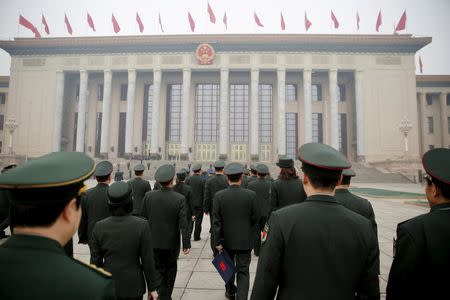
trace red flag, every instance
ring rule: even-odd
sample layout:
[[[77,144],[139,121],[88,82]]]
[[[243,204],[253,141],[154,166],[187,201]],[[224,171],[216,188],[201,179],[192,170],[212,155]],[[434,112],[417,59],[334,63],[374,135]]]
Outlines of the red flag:
[[[64,21],[66,26],[67,31],[71,36],[73,32],[72,27],[66,14],[65,13],[65,17]]]
[[[224,12],[223,21],[224,24],[227,30],[227,17],[226,12]]]
[[[306,31],[308,31],[312,24],[312,23],[308,18],[306,13],[305,11],[304,24],[305,22],[305,27]]]
[[[136,20],[138,24],[140,32],[142,33],[144,29],[144,26],[140,17],[137,11],[136,16]]]
[[[357,12],[356,16],[357,24],[357,29],[359,32],[360,26],[360,19],[358,11]]]
[[[420,73],[423,73],[423,65],[422,60],[420,55],[419,58],[419,63]]]
[[[114,15],[113,13],[112,16],[112,23],[114,32],[116,33],[120,32],[121,29],[119,24]]]
[[[19,24],[25,27],[31,31],[35,34],[35,38],[41,38],[41,36],[39,32],[35,26],[25,18],[21,15],[19,17]]]
[[[209,15],[210,22],[214,24],[215,24],[216,20],[215,14],[214,13],[208,1],[208,6],[207,10]]]
[[[189,11],[188,14],[188,19],[191,31],[192,32],[196,31],[195,30],[195,22],[190,13]]]
[[[334,14],[332,10],[331,11],[331,18],[334,24],[334,27],[335,29],[339,28],[339,22]]]
[[[406,23],[407,19],[406,10],[405,10],[402,15],[395,29],[395,32],[403,30],[406,28]]]
[[[260,27],[264,27],[264,26],[261,22],[259,18],[256,13],[255,11],[254,13],[254,19],[256,24]]]
[[[286,26],[283,15],[281,12],[281,29],[284,31],[286,28]]]
[[[377,18],[376,25],[376,31],[379,32],[379,29],[382,24],[382,17],[381,10],[380,10]]]
[[[160,13],[159,14],[158,19],[160,27],[161,32],[165,32],[164,31],[162,24]]]
[[[42,24],[44,25],[44,29],[48,36],[50,33],[50,32],[48,24],[43,14],[42,17]]]
[[[94,32],[96,31],[95,28],[95,26],[92,18],[90,14],[89,13],[88,11],[87,14],[87,22],[89,26]]]

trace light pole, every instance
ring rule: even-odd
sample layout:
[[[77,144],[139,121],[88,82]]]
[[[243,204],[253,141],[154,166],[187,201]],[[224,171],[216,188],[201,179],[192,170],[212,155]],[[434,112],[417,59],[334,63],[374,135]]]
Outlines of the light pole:
[[[399,127],[400,132],[402,132],[404,136],[404,140],[405,154],[407,154],[408,150],[408,141],[407,136],[409,132],[412,128],[412,124],[411,123],[406,116],[401,120]]]
[[[9,154],[13,155],[13,143],[12,145],[13,140],[12,138],[15,130],[19,125],[15,118],[9,118],[5,123],[10,135],[9,136],[9,144],[8,146],[9,150]]]

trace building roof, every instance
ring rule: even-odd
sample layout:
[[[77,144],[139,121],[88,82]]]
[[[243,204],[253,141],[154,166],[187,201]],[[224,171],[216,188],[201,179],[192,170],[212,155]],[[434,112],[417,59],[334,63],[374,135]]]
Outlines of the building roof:
[[[207,43],[212,44],[216,51],[226,52],[233,51],[287,51],[304,52],[308,51],[331,52],[397,52],[414,53],[433,41],[431,37],[414,37],[410,35],[342,35],[316,34],[203,34],[199,35],[158,35],[136,36],[108,36],[56,38],[17,38],[13,40],[0,41],[0,47],[12,55],[76,54],[103,53],[169,52],[193,52],[200,43]]]
[[[416,83],[417,87],[450,87],[450,75],[417,75],[416,78]]]

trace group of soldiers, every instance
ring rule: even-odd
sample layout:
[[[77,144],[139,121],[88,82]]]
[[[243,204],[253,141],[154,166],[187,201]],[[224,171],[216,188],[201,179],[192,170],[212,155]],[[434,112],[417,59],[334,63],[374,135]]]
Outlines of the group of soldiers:
[[[113,165],[107,160],[95,165],[92,159],[81,153],[52,153],[7,170],[0,177],[0,207],[8,207],[9,214],[0,214],[0,224],[9,225],[13,234],[0,247],[0,299],[141,299],[147,290],[149,299],[171,299],[177,271],[178,255],[189,255],[192,232],[194,241],[201,240],[201,228],[204,215],[209,215],[211,248],[213,256],[225,251],[233,263],[234,275],[225,285],[225,296],[230,299],[249,299],[249,269],[252,252],[259,257],[251,299],[379,299],[379,251],[375,215],[370,202],[351,193],[349,187],[352,177],[356,175],[347,159],[335,149],[323,144],[309,143],[299,149],[298,158],[302,163],[303,177],[299,177],[292,158],[280,158],[277,164],[281,171],[275,181],[271,178],[266,164],[250,165],[251,176],[246,176],[246,169],[241,163],[218,161],[214,162],[214,171],[205,175],[200,164],[196,163],[189,169],[176,170],[174,165],[166,164],[156,169],[154,189],[143,177],[144,165],[134,167],[135,176],[132,180],[112,182]],[[445,284],[450,274],[450,149],[439,148],[428,151],[423,157],[426,184],[425,192],[431,208],[430,212],[399,224],[397,228],[397,239],[394,243],[394,259],[389,276],[387,299],[444,299],[450,297]],[[73,258],[72,238],[77,230],[79,243],[89,245],[91,266],[87,266]],[[84,182],[93,175],[98,185],[87,190]]]

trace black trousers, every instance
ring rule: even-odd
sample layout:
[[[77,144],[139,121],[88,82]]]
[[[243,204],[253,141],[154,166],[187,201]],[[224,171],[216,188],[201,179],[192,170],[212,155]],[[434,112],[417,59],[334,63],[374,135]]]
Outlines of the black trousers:
[[[171,297],[176,277],[177,271],[177,260],[179,253],[179,249],[154,249],[154,254],[155,264],[156,270],[158,274],[159,284],[158,292],[160,300],[171,300]]]
[[[255,226],[255,230],[254,249],[254,254],[257,256],[259,256],[261,247],[261,232],[263,231],[267,218],[266,216],[262,216],[260,220]]]
[[[213,222],[213,218],[212,213],[213,212],[209,213],[210,219],[210,246],[214,257],[218,255],[218,250],[216,248],[215,240],[214,235]]]
[[[200,240],[202,225],[203,216],[203,212],[202,208],[198,208],[195,212],[196,222],[195,220],[194,235],[194,240]]]
[[[231,259],[234,263],[235,270],[235,274],[225,286],[226,290],[228,294],[236,294],[235,300],[248,300],[249,284],[249,267],[251,260],[251,250],[234,250],[226,249],[227,252]],[[237,276],[237,285],[234,284],[235,278]]]

